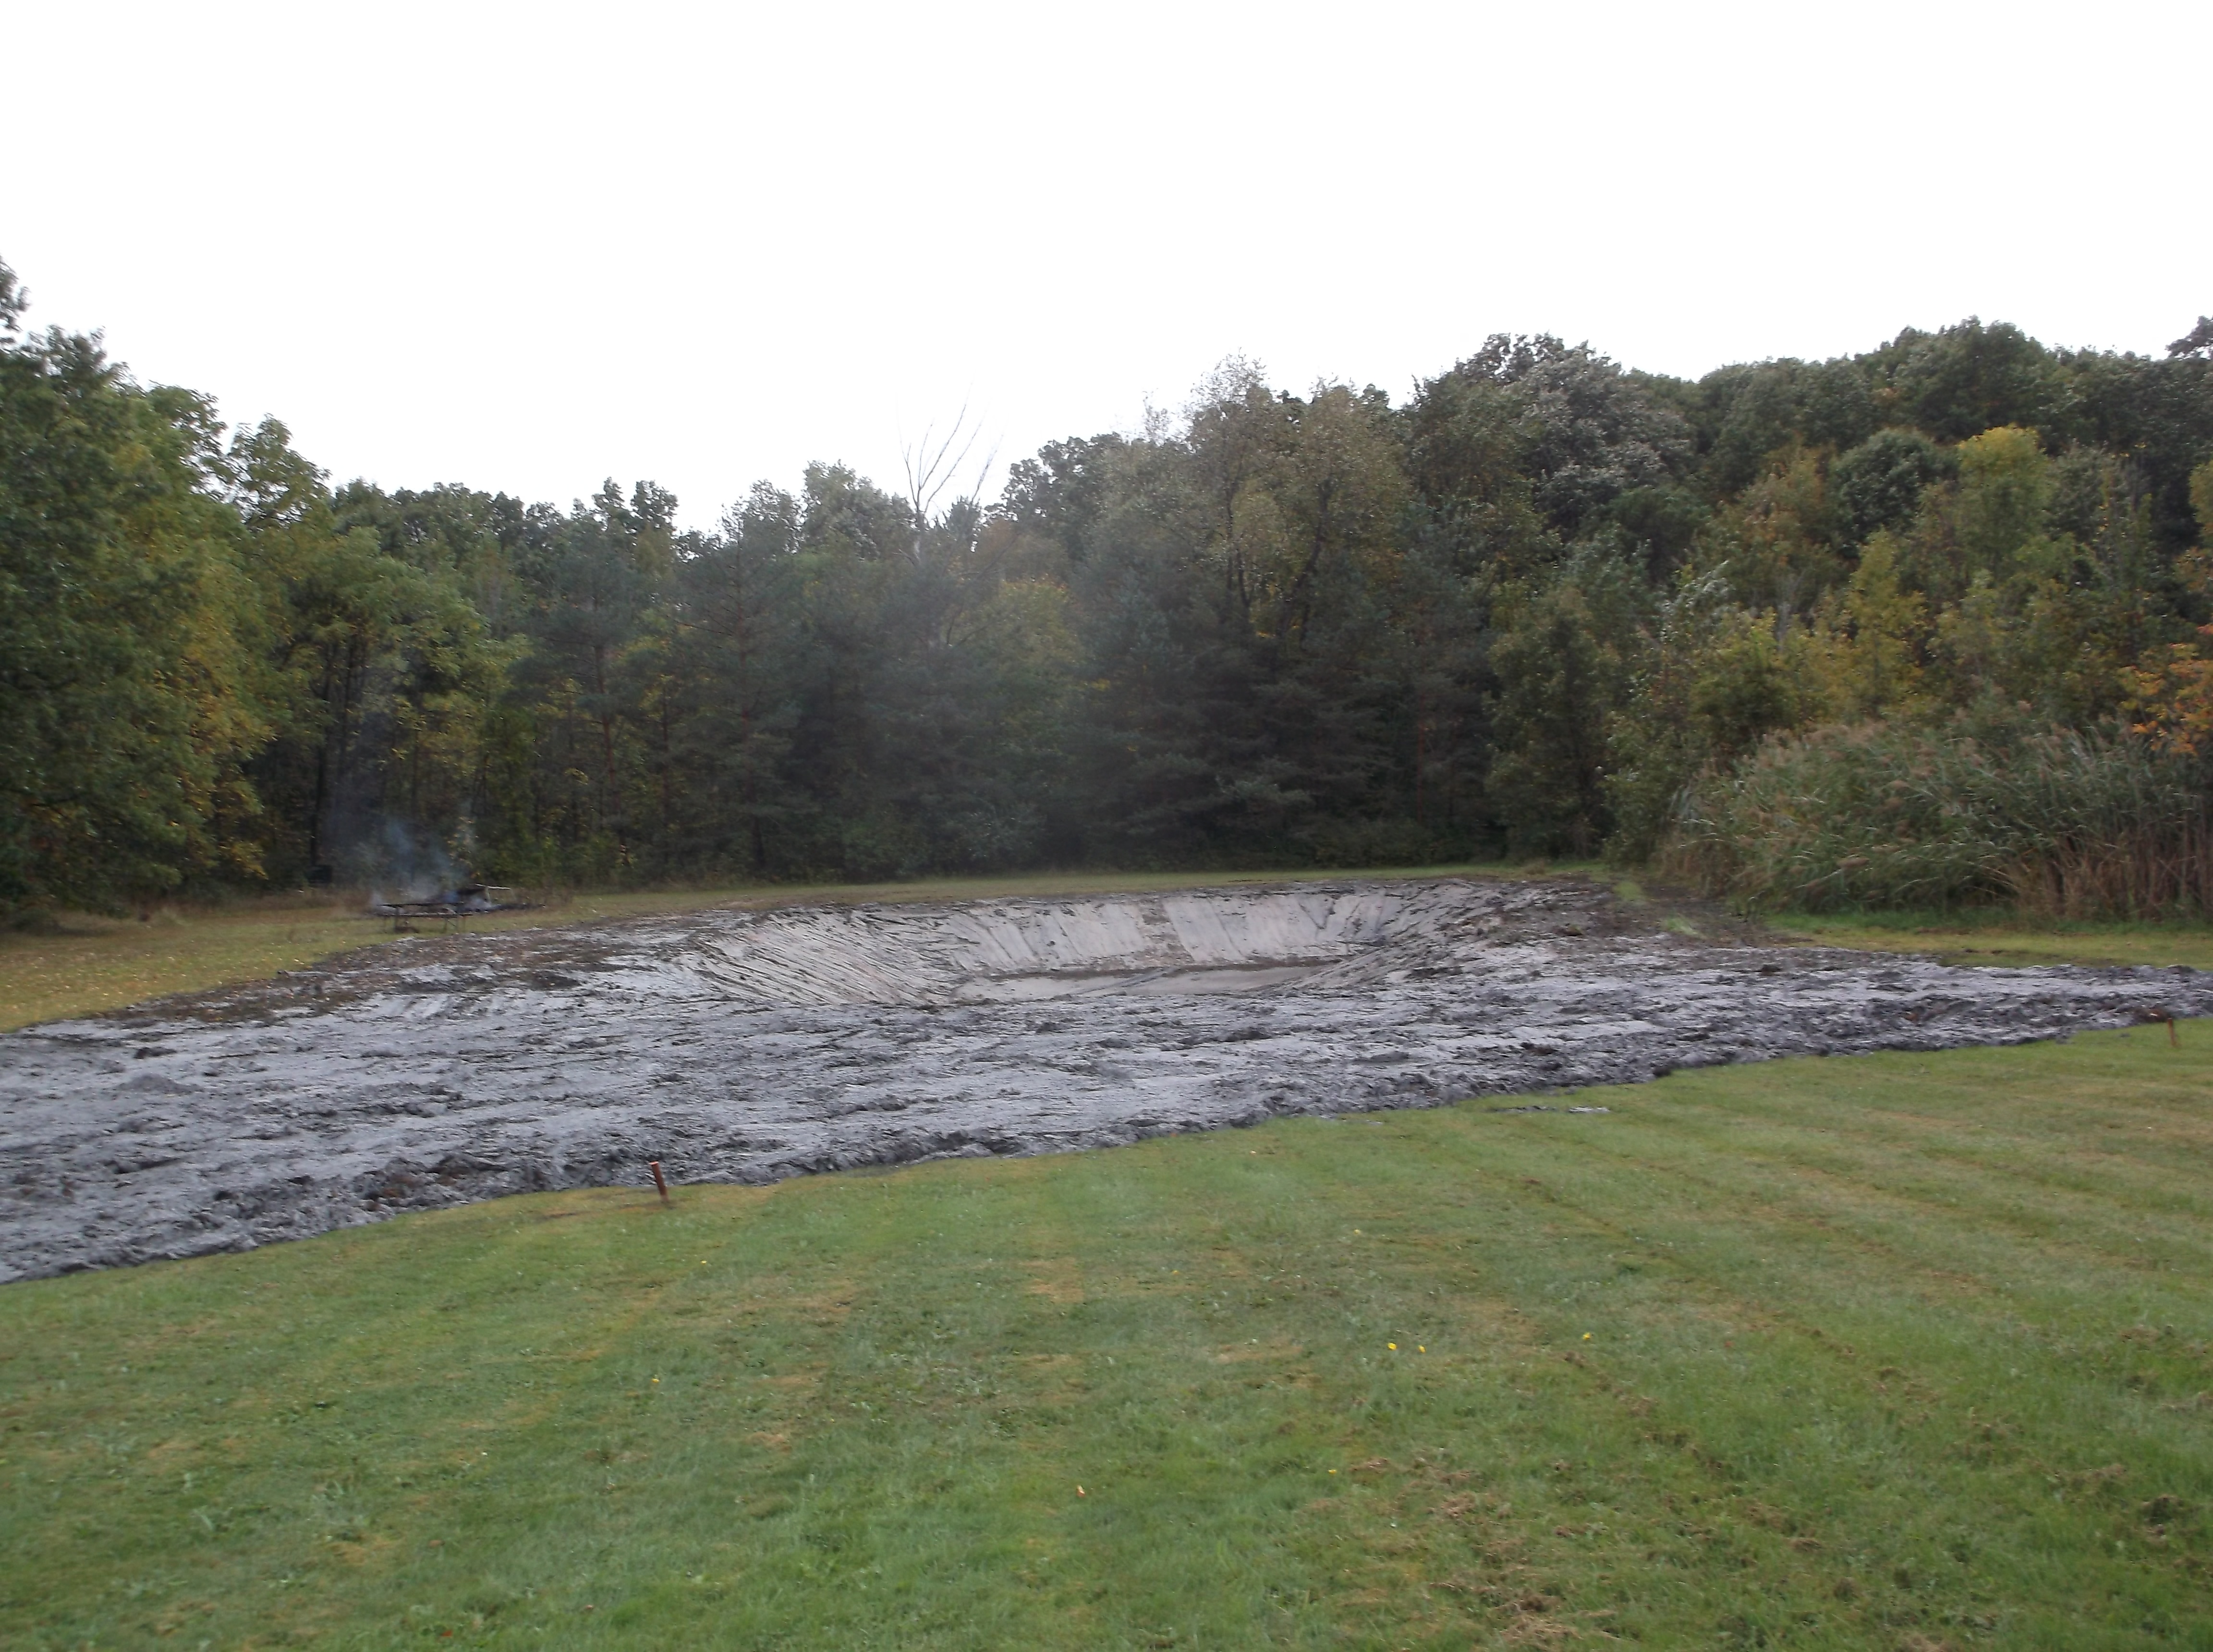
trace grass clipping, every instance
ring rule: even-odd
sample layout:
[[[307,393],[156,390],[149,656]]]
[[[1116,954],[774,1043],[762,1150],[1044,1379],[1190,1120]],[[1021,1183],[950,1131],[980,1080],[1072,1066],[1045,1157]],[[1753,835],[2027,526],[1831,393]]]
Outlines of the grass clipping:
[[[801,1180],[771,1188],[562,1192],[473,1206],[243,1254],[38,1282],[0,1290],[2,1643],[854,1647],[1674,1645],[1922,1647],[2201,1644],[2213,1606],[2204,1538],[2213,1500],[2213,1131],[2204,1116],[2213,1027],[2082,1036],[2069,1045],[1717,1068],[1509,1114],[1475,1106],[1166,1139],[1116,1151]]]

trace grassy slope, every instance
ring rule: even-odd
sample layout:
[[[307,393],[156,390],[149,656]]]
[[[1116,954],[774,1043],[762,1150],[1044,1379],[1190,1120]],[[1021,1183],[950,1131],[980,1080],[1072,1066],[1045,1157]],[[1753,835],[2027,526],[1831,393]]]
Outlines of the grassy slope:
[[[1119,1151],[680,1192],[672,1210],[625,1190],[511,1199],[234,1256],[8,1287],[0,1301],[0,1643],[526,1647],[1457,1647],[1624,1637],[1646,1644],[1893,1648],[2213,1646],[2206,1512],[2212,1504],[2213,1025],[2037,1047],[1733,1067],[1587,1096],[1612,1114],[1492,1113],[1473,1106],[1167,1139]]]
[[[70,915],[58,935],[0,934],[0,1032],[37,1022],[121,1008],[154,997],[262,978],[348,950],[393,938],[390,922],[362,915],[359,898],[294,896],[203,909],[165,909],[144,923]],[[823,901],[923,900],[1134,891],[1369,876],[1415,876],[1476,871],[1503,875],[1506,869],[1455,866],[1377,872],[1353,870],[1198,874],[1046,874],[905,882],[598,893],[561,898],[536,911],[467,920],[471,931],[499,931],[723,905],[744,907]]]

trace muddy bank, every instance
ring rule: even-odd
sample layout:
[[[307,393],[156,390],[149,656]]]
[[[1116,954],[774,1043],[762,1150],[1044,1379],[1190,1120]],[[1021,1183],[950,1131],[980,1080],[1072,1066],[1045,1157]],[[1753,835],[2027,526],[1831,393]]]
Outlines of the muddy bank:
[[[761,1182],[814,1171],[941,1157],[1058,1151],[1264,1119],[1514,1094],[1780,1055],[2010,1043],[2161,1015],[2213,1015],[2213,977],[2186,971],[1953,968],[1898,956],[1730,943],[1672,932],[1589,884],[1436,881],[1233,888],[1168,895],[704,912],[562,931],[412,939],[265,984],[0,1036],[0,1279],[227,1250],[516,1191],[640,1181],[651,1158],[680,1181]]]

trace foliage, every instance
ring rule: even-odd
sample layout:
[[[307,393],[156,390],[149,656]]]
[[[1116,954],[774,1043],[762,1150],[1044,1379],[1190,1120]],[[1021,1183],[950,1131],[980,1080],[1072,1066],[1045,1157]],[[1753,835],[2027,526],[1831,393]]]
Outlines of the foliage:
[[[1035,866],[1306,866],[1519,853],[1659,855],[1688,787],[1714,798],[1768,739],[1843,754],[1865,724],[1936,740],[1959,719],[2012,718],[2186,756],[2209,741],[2208,558],[2196,546],[2212,489],[2213,357],[2193,332],[2161,358],[2048,349],[2003,323],[1906,332],[1861,357],[1725,366],[1694,383],[1636,372],[1557,337],[1496,335],[1403,400],[1341,383],[1289,393],[1234,357],[1142,432],[1058,441],[1013,465],[998,499],[890,493],[842,466],[812,466],[796,491],[756,485],[707,530],[686,530],[664,489],[612,482],[565,509],[466,488],[332,487],[274,422],[227,434],[204,398],[135,385],[87,338],[20,335],[21,292],[0,270],[0,758],[10,783],[0,828],[0,907],[110,906],[178,888],[365,881],[434,889],[471,872],[502,882],[609,886],[699,879],[908,878]]]
[[[1643,864],[1658,851],[1673,826],[1678,799],[1701,771],[1729,771],[1773,731],[1796,727],[1825,693],[1812,641],[1771,611],[1759,612],[1731,604],[1719,574],[1687,578],[1655,607],[1646,647],[1636,653],[1631,680],[1609,728],[1605,796],[1616,826],[1610,847],[1619,860]]]
[[[2142,720],[2132,724],[2133,733],[2149,738],[2163,750],[2183,755],[2213,757],[2213,661],[2204,642],[2170,643],[2164,655],[2149,654],[2121,674],[2130,713]],[[2202,596],[2213,596],[2213,460],[2210,460],[2191,476],[2192,497],[2199,521],[2207,525],[2207,544],[2182,561],[2182,572]],[[2213,639],[2213,625],[2198,628],[2200,638]]]
[[[257,804],[240,767],[270,735],[270,700],[255,653],[259,632],[242,524],[216,497],[235,470],[208,403],[180,391],[137,389],[104,357],[96,341],[54,332],[0,341],[0,765],[8,803],[0,818],[0,907],[67,904],[105,907],[197,873],[250,875],[259,869],[248,825]],[[0,320],[13,334],[17,308],[11,276],[0,272]]]
[[[1686,795],[1667,857],[1672,866],[1749,908],[1795,906],[1813,911],[2012,899],[2025,910],[2065,917],[2213,911],[2213,837],[2208,832],[2206,776],[2196,764],[2163,753],[2124,731],[2039,730],[1965,719],[1923,729],[1877,722],[1832,725],[1769,741],[1749,763],[1704,780]]]

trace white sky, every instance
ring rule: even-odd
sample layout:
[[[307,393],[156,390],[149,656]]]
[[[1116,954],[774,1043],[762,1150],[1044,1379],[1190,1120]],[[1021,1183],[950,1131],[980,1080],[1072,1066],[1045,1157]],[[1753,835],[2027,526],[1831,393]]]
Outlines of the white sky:
[[[809,458],[842,460],[896,487],[903,443],[967,405],[1003,463],[1058,436],[1137,427],[1147,402],[1174,408],[1219,357],[1241,351],[1292,388],[1329,376],[1405,392],[1497,331],[1553,331],[1640,367],[1692,375],[1734,359],[1838,354],[1977,313],[2053,341],[2158,352],[2213,305],[2204,88],[2213,10],[2203,3],[1016,5],[109,4],[49,0],[0,13],[10,167],[0,191],[0,252],[32,292],[32,323],[99,329],[140,377],[211,391],[233,420],[276,413],[332,475],[414,487],[447,479],[567,503],[610,476],[658,479],[700,526],[759,477],[792,485]]]

